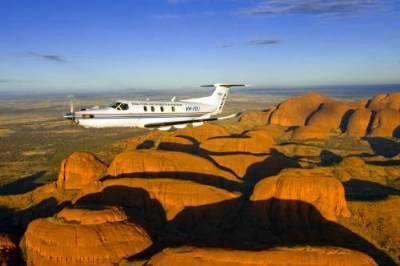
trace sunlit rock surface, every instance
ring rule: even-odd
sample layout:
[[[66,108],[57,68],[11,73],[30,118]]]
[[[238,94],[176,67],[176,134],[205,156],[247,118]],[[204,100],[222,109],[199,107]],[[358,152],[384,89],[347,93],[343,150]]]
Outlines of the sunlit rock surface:
[[[170,151],[150,150],[137,150],[139,151],[124,152],[116,156],[107,171],[107,175],[114,177],[163,177],[181,179],[200,178],[205,178],[208,176],[214,176],[214,179],[224,179],[232,181],[238,181],[238,178],[230,172],[217,166],[211,161],[205,158],[187,153]]]
[[[400,135],[400,112],[396,110],[387,108],[383,109],[382,109],[376,113],[373,119],[371,127],[371,131],[370,136],[377,137],[386,137],[384,136],[391,137],[399,137]]]
[[[62,161],[61,165],[60,170],[57,182],[57,186],[66,190],[73,189],[79,189],[97,179],[101,177],[104,173],[107,167],[104,163],[97,159],[95,155],[91,153],[85,152],[75,152]]]
[[[162,266],[173,265],[224,266],[232,265],[251,266],[262,265],[267,266],[269,265],[274,266],[279,265],[304,266],[308,265],[321,266],[347,265],[350,266],[370,266],[377,265],[373,259],[366,255],[356,251],[341,248],[325,247],[314,247],[282,248],[258,251],[245,251],[237,250],[211,249],[186,247],[184,248],[166,249],[153,257],[146,265]]]
[[[291,98],[279,104],[274,112],[271,114],[270,121],[271,124],[277,124],[283,126],[303,126],[307,124],[307,120],[312,113],[316,111],[320,108],[321,104],[333,101],[329,98],[316,93],[307,93],[306,95]]]
[[[281,217],[283,223],[285,219],[298,220],[303,220],[309,217],[310,210],[307,204],[311,205],[320,212],[325,219],[335,221],[337,216],[350,217],[345,198],[345,192],[342,184],[336,179],[330,177],[318,176],[298,176],[290,174],[290,170],[280,176],[265,178],[255,185],[253,193],[249,199],[253,202],[260,202],[265,205],[263,209],[267,216]],[[294,202],[290,204],[282,204],[280,200],[287,201]]]
[[[384,109],[394,109],[392,110],[400,111],[400,95],[399,91],[394,93],[386,94],[379,94],[372,98],[368,106],[369,109],[373,111],[378,111]]]
[[[24,236],[22,243],[27,259],[27,265],[112,265],[116,263],[124,257],[132,256],[142,251],[151,245],[152,241],[143,228],[135,224],[128,221],[122,210],[106,208],[102,210],[78,209],[65,209],[55,217],[35,220],[29,226]]]
[[[292,139],[297,140],[316,139],[325,139],[329,138],[329,131],[328,129],[316,126],[302,126],[293,130]]]
[[[157,207],[157,204],[161,205],[166,214],[168,220],[174,219],[176,215],[188,207],[193,207],[217,203],[238,198],[242,195],[237,192],[231,192],[212,186],[204,185],[194,182],[174,179],[154,178],[149,179],[141,178],[121,178],[117,179],[112,179],[97,183],[87,187],[82,191],[75,201],[81,204],[100,204],[133,207],[144,209],[148,208],[150,212],[152,208]],[[220,216],[223,218],[223,211]]]
[[[365,108],[357,108],[351,115],[348,121],[346,128],[346,132],[349,136],[356,137],[362,137],[368,134],[368,129],[370,122],[372,114],[372,113],[369,109]]]

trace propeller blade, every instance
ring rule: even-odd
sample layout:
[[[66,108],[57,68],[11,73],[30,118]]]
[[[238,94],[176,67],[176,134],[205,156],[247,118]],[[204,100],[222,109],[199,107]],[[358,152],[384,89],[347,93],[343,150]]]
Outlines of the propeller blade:
[[[74,108],[73,101],[70,101],[70,113],[73,113],[74,112]]]

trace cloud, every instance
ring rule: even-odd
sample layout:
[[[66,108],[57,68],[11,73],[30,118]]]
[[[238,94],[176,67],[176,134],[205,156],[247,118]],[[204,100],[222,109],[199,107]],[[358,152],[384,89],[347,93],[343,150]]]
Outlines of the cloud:
[[[42,54],[34,52],[31,52],[30,55],[34,56],[34,57],[49,61],[51,61],[61,63],[65,63],[68,61],[65,58],[59,55],[47,54]]]
[[[0,83],[16,83],[31,82],[35,82],[39,80],[28,80],[12,79],[0,79]]]
[[[246,45],[251,46],[257,46],[272,45],[281,43],[283,41],[276,39],[260,39],[256,40],[253,40],[246,42]]]
[[[246,42],[238,43],[227,43],[220,46],[218,47],[223,48],[229,48],[243,46],[264,46],[273,45],[277,44],[282,43],[282,40],[276,39],[258,39],[254,40],[251,40]]]
[[[385,0],[265,0],[253,8],[243,10],[243,13],[250,15],[258,16],[281,15],[299,14],[314,15],[346,15],[353,14],[370,9],[378,7],[384,4]]]

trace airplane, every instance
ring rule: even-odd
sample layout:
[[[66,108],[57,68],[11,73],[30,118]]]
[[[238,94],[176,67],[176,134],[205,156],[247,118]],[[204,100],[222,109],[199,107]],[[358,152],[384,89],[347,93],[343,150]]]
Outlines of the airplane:
[[[222,117],[215,117],[222,112],[227,98],[230,87],[238,87],[249,86],[242,84],[222,84],[220,83],[211,85],[203,85],[200,87],[215,87],[214,92],[209,97],[193,98],[179,101],[175,101],[176,97],[174,97],[169,101],[145,101],[119,100],[107,107],[103,108],[95,107],[82,109],[75,112],[72,101],[70,104],[70,112],[64,115],[64,118],[72,121],[86,128],[126,127],[134,127],[151,129],[155,128],[166,131],[172,128],[183,128],[190,124],[194,126],[199,126],[208,121],[214,121],[230,119],[238,116],[240,114],[234,114]]]

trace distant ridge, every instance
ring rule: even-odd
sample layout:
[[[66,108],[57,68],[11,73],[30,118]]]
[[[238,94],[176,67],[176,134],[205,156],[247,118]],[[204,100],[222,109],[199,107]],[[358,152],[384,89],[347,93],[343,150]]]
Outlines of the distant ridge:
[[[280,96],[283,97],[292,96],[296,96],[301,95],[308,92],[317,92],[321,94],[335,98],[346,99],[369,98],[375,95],[385,93],[389,93],[397,91],[400,91],[400,84],[377,84],[375,85],[337,85],[311,86],[307,87],[303,86],[299,87],[283,87],[279,88],[275,87],[267,88],[254,88],[238,89],[232,93],[235,94],[262,95]]]

